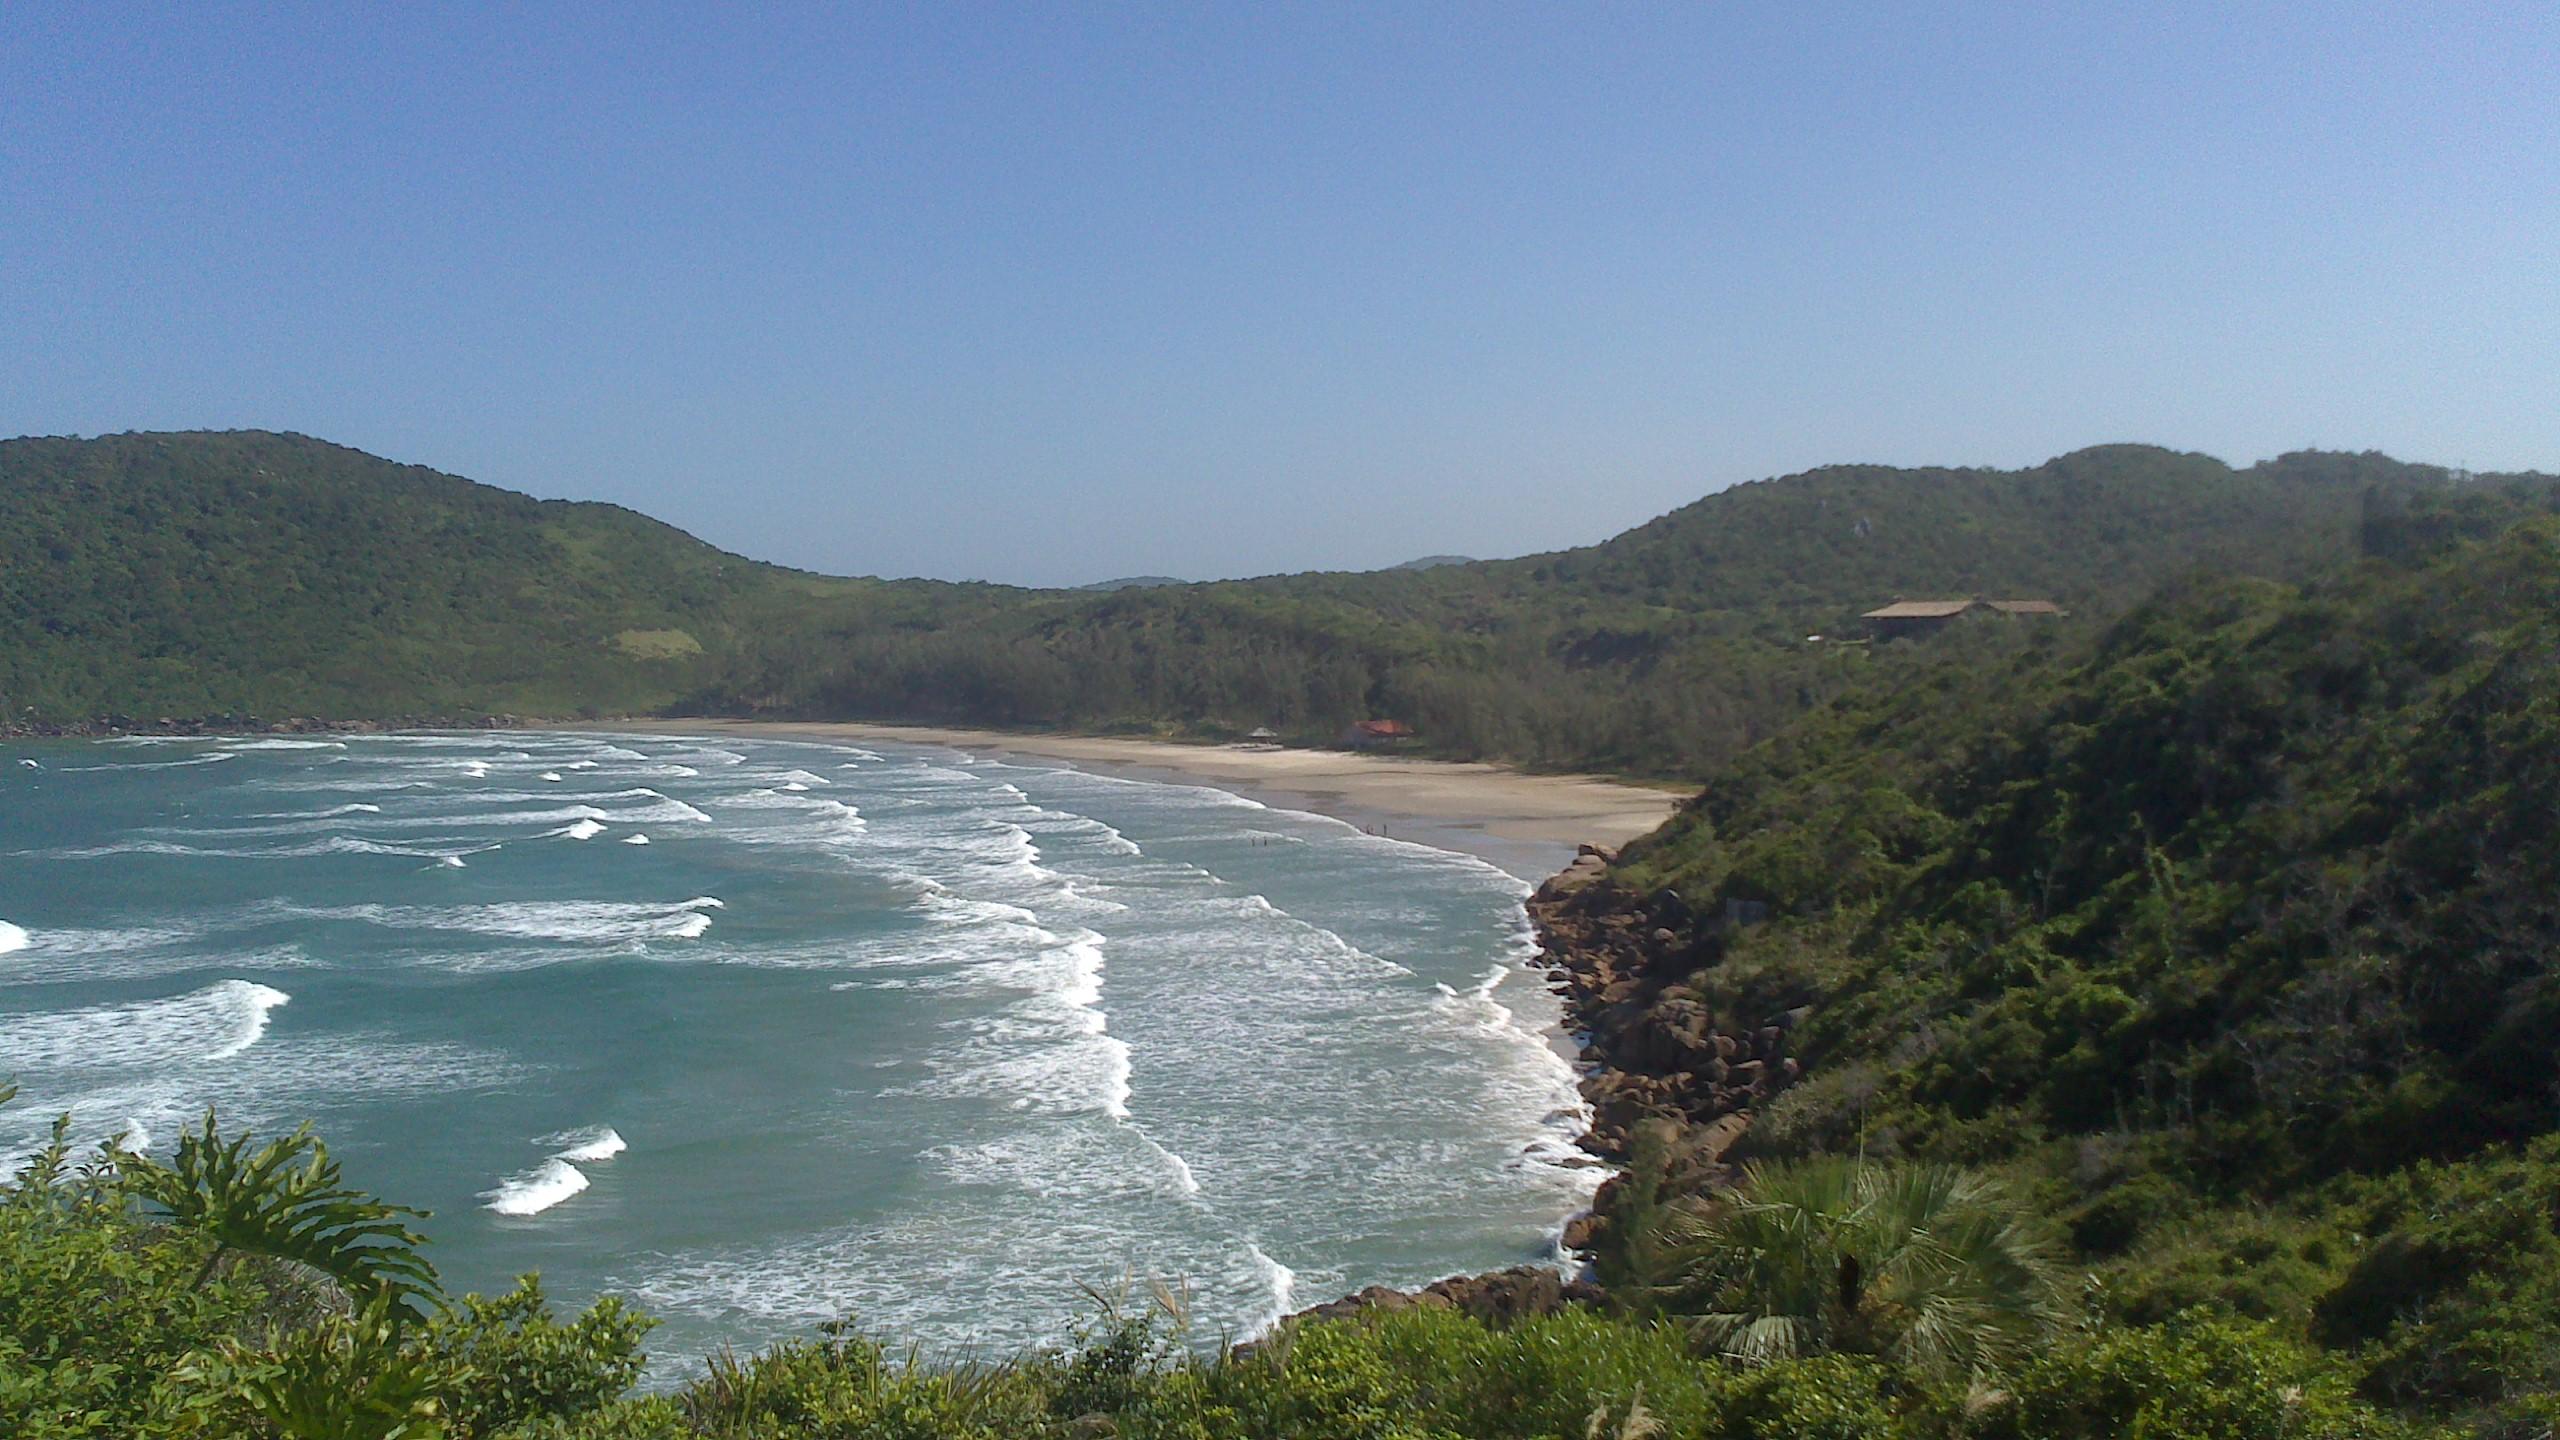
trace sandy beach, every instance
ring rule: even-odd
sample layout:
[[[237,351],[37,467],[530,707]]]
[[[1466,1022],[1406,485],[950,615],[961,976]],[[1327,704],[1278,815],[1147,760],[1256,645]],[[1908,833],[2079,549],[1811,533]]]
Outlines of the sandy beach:
[[[1261,746],[1188,744],[1124,737],[1034,734],[842,722],[797,722],[697,719],[619,722],[614,729],[673,734],[734,734],[844,742],[945,747],[979,755],[1047,761],[1132,778],[1216,786],[1282,808],[1313,812],[1401,839],[1476,855],[1534,884],[1569,863],[1579,843],[1617,846],[1662,824],[1683,794],[1592,777],[1526,774],[1495,765]]]

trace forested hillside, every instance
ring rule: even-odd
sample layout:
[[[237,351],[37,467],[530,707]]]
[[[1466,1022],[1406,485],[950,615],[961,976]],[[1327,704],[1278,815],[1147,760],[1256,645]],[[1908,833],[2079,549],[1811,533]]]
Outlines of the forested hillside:
[[[2300,586],[2220,577],[2181,583],[2096,635],[2037,644],[1986,634],[1919,656],[1745,755],[1562,914],[1622,912],[1605,1025],[1629,1110],[1709,1123],[1738,1106],[1754,1123],[1726,1160],[1852,1156],[1986,1168],[2055,1219],[2107,1317],[2153,1323],[2200,1303],[2253,1316],[2336,1355],[2375,1402],[2480,1420],[2495,1434],[2546,1433],[2560,1361],[2560,1078],[2548,1036],[2560,1018],[2560,846],[2560,531],[2545,487],[2503,485],[2404,498],[2366,517],[2368,560]]]
[[[2369,504],[2444,488],[2444,472],[2372,456],[2304,454],[2237,471],[2209,458],[2129,445],[2082,451],[2021,472],[1838,467],[1735,487],[1591,548],[1506,561],[1085,592],[824,578],[747,561],[613,506],[541,501],[297,436],[242,431],[0,442],[0,619],[16,639],[0,653],[0,703],[14,720],[451,717],[496,711],[543,717],[670,711],[1235,735],[1267,723],[1295,739],[1328,742],[1349,720],[1382,715],[1412,722],[1427,753],[1670,776],[1699,775],[1860,678],[1864,647],[1836,643],[1861,611],[1900,595],[2009,594],[2057,599],[2083,628],[2169,577],[2199,568],[2284,577],[2352,553]]]
[[[750,648],[702,700],[706,707],[1038,727],[1148,727],[1234,735],[1265,723],[1301,739],[1324,740],[1363,714],[1415,723],[1431,753],[1658,775],[1699,775],[1858,679],[1869,658],[1854,637],[1857,613],[1902,595],[2026,594],[2061,601],[2084,628],[2170,577],[2204,568],[2288,577],[2353,555],[2368,498],[2426,493],[2449,483],[2443,471],[2372,456],[2301,454],[2238,471],[2205,457],[2122,445],[2083,451],[2026,471],[1828,469],[1723,491],[1596,547],[1516,560],[1120,591],[1067,604],[1031,595],[961,627],[841,610],[812,638],[795,632]]]
[[[705,653],[727,645],[752,615],[791,612],[834,586],[726,555],[650,519],[613,506],[543,501],[297,436],[242,432],[0,442],[0,696],[11,717],[63,721],[110,715],[372,718],[507,710],[556,716],[657,708],[693,688]]]

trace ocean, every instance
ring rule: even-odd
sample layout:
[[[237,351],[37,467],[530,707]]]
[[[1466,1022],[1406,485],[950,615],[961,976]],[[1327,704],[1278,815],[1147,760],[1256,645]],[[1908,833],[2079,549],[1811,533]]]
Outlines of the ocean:
[[[1103,1293],[1160,1282],[1185,1294],[1196,1340],[1238,1339],[1338,1293],[1553,1258],[1558,1230],[1600,1179],[1571,1146],[1583,1118],[1571,1069],[1546,1040],[1556,1006],[1532,972],[1521,881],[1486,863],[1220,792],[922,748],[515,731],[461,734],[20,743],[0,752],[0,1074],[24,1093],[0,1114],[0,1164],[27,1152],[66,1111],[78,1137],[164,1151],[205,1108],[266,1133],[311,1120],[358,1187],[432,1211],[429,1253],[453,1291],[494,1291],[537,1269],[558,1302],[620,1292],[666,1322],[649,1344],[666,1376],[722,1345],[754,1346],[841,1318],[935,1354],[992,1353],[1065,1339]]]

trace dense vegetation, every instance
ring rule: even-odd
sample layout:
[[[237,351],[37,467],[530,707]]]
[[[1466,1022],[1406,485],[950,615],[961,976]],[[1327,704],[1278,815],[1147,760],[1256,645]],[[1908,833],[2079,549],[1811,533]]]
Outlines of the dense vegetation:
[[[2369,456],[2303,454],[2236,471],[2208,458],[2137,446],[2100,447],[2016,472],[1838,467],[1733,488],[1593,547],[1523,559],[1221,583],[1046,592],[982,585],[825,579],[749,562],[613,506],[543,502],[296,436],[236,432],[0,442],[0,619],[17,639],[0,652],[0,705],[18,721],[217,716],[380,718],[513,713],[547,718],[662,710],[1235,735],[1267,723],[1296,739],[1328,743],[1349,721],[1383,714],[1417,725],[1428,753],[1660,775],[1702,775],[1803,709],[1859,684],[1864,647],[1805,643],[1895,595],[1993,593],[2052,597],[2090,623],[2199,565],[2287,578],[2352,554],[2367,497],[2440,487],[2443,472]]]
[[[1153,727],[1232,735],[1266,723],[1295,738],[1323,741],[1362,715],[1389,715],[1415,724],[1432,753],[1656,775],[1702,774],[1812,703],[1858,683],[1863,647],[1806,643],[1807,634],[1854,635],[1857,613],[1903,594],[2039,595],[2099,616],[2198,564],[2228,563],[2283,576],[2351,555],[2365,493],[2441,484],[2442,473],[2367,456],[2300,455],[2238,472],[2202,456],[2115,445],[2016,472],[1840,467],[1733,488],[1591,548],[1499,562],[1127,590],[1065,606],[1032,596],[960,626],[846,610],[824,623],[819,638],[789,633],[752,648],[703,701],[715,709],[750,703],[807,715],[853,715],[1034,727]]]
[[[0,1188],[0,1431],[23,1440],[233,1438],[244,1440],[1065,1440],[1750,1440],[1754,1437],[1946,1440],[2137,1434],[2168,1440],[2391,1437],[2407,1429],[2347,1394],[2341,1376],[2267,1327],[2191,1312],[2157,1326],[2110,1330],[2039,1313],[2032,1351],[2006,1326],[1973,1326],[1961,1311],[1968,1295],[2015,1285],[2007,1271],[1984,1286],[1958,1266],[1889,1263],[1866,1304],[1814,1342],[1745,1366],[1712,1357],[1676,1312],[1574,1310],[1499,1326],[1427,1306],[1298,1325],[1249,1348],[1210,1354],[1178,1343],[1179,1300],[1137,1310],[1104,1300],[1079,1344],[1002,1360],[922,1360],[840,1327],[750,1358],[714,1356],[704,1377],[669,1394],[634,1393],[649,1322],[611,1298],[564,1320],[530,1276],[506,1296],[446,1298],[401,1226],[405,1213],[343,1188],[322,1146],[301,1133],[257,1147],[208,1121],[166,1162],[107,1151],[76,1165],[57,1146]],[[1919,1174],[1894,1189],[1906,1258],[1929,1248],[1911,1221],[1948,1225],[1985,1194]],[[1812,1199],[1811,1222],[1835,1240],[1874,1235],[1878,1225]],[[1740,1281],[1727,1268],[1718,1292],[1728,1300],[1801,1291]],[[1778,1191],[1793,1201],[1842,1191],[1815,1175]],[[1934,1342],[1952,1329],[1993,1343],[1959,1355]]]
[[[874,1437],[1305,1437],[1309,1440],[1704,1437],[2548,1437],[2560,1419],[2560,846],[2560,491],[2536,476],[2467,484],[2374,457],[2297,456],[2241,472],[2148,449],[2087,451],[2026,473],[1830,471],[1737,489],[1585,552],[1412,571],[1078,593],[812,579],[732,560],[617,510],[548,506],[286,437],[11,443],[1,596],[30,640],[0,655],[14,710],[263,708],[261,712],[668,705],[1038,724],[1324,728],[1378,709],[1416,718],[1445,750],[1649,770],[1715,764],[1706,792],[1606,874],[1647,953],[1645,1004],[1780,1037],[1799,1079],[1757,1109],[1719,1188],[1691,1189],[1677,1134],[1649,1128],[1599,1233],[1606,1305],[1498,1324],[1426,1306],[1302,1324],[1243,1352],[1207,1349],[1156,1315],[1103,1310],[1078,1346],[997,1361],[919,1358],[847,1329],[739,1359],[670,1394],[633,1394],[648,1322],[613,1301],[562,1320],[532,1283],[499,1298],[444,1296],[399,1211],[350,1189],[307,1135],[254,1147],[207,1124],[167,1159],[46,1154],[0,1192],[0,1433],[31,1436]],[[1892,592],[2045,592],[2083,612],[2077,623],[1973,625],[1919,644],[1808,647],[1801,638]],[[223,490],[162,446],[224,455]]]
[[[703,656],[748,626],[839,586],[739,560],[615,506],[546,502],[299,437],[246,432],[0,442],[0,675],[0,701],[10,718],[62,722],[106,716],[384,718],[494,712],[565,715],[658,708],[696,685]]]
[[[2560,1070],[2549,1040],[2560,1014],[2560,846],[2560,530],[2542,486],[2500,486],[2392,500],[2362,522],[2372,560],[2301,586],[2228,579],[2179,584],[2095,637],[1985,635],[1933,648],[1744,757],[1670,825],[1623,856],[1616,883],[1719,919],[1733,900],[1767,907],[1765,924],[1697,923],[1659,956],[1668,994],[1731,1017],[1797,1016],[1787,1040],[1806,1076],[1761,1113],[1743,1148],[1765,1160],[1842,1153],[1988,1168],[2058,1220],[2112,1320],[2155,1322],[2200,1304],[2255,1318],[2350,1365],[2366,1398],[2418,1414],[2467,1416],[2502,1433],[2546,1434],[2560,1380]]]

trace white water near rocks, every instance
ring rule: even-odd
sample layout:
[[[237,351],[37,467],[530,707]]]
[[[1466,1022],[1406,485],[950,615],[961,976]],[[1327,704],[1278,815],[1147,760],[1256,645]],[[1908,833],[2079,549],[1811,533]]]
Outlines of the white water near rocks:
[[[0,1158],[24,1153],[63,1110],[81,1139],[165,1145],[208,1106],[267,1131],[314,1119],[359,1186],[432,1209],[433,1256],[456,1288],[492,1289],[533,1268],[564,1302],[618,1290],[668,1320],[651,1347],[673,1371],[721,1343],[756,1344],[847,1315],[926,1347],[996,1347],[1061,1339],[1090,1305],[1079,1287],[1150,1277],[1187,1285],[1202,1339],[1241,1336],[1334,1293],[1540,1259],[1598,1179],[1569,1144],[1582,1119],[1570,1069],[1543,1040],[1554,1002],[1525,970],[1524,884],[1486,865],[1204,788],[1142,783],[936,751],[651,736],[509,733],[22,746],[0,783],[0,1063],[26,1094],[0,1116]]]

